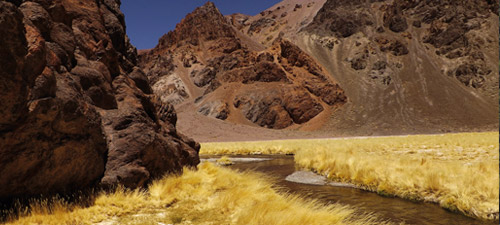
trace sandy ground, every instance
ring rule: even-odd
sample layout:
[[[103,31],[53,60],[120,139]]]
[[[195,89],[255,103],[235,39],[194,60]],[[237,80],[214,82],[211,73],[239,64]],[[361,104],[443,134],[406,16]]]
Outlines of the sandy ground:
[[[292,129],[276,130],[259,127],[255,125],[243,125],[204,116],[194,111],[178,111],[178,118],[177,129],[182,133],[194,139],[199,142],[226,142],[249,141],[283,140],[294,139],[327,139],[350,138],[371,138],[389,136],[402,136],[420,134],[433,134],[458,133],[463,131],[445,132],[426,130],[421,130],[418,132],[405,132],[395,131],[391,132],[363,133],[353,129],[352,131],[338,130],[324,128],[314,131],[302,131],[298,128]],[[477,132],[484,131],[498,131],[494,129],[489,130],[477,130]]]
[[[283,139],[315,138],[325,138],[329,136],[315,132],[298,131],[288,130],[274,130],[255,126],[238,124],[204,116],[194,111],[186,111],[184,112],[179,112],[178,119],[177,128],[181,133],[185,134],[199,142],[219,142],[242,141],[272,140]]]

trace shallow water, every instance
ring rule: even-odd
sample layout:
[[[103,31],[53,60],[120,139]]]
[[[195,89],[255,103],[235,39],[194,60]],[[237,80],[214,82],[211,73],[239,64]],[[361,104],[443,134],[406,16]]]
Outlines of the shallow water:
[[[325,185],[315,185],[298,183],[286,181],[286,177],[292,174],[296,171],[293,156],[268,156],[231,156],[237,158],[266,158],[271,160],[258,161],[256,160],[234,160],[235,164],[229,167],[240,171],[251,170],[264,173],[270,175],[276,179],[277,185],[285,191],[303,196],[307,198],[312,198],[331,203],[338,203],[354,207],[362,212],[373,213],[379,218],[397,223],[403,222],[407,224],[440,224],[444,225],[457,224],[498,224],[498,222],[488,222],[476,220],[470,218],[459,214],[450,212],[442,208],[435,204],[414,202],[397,198],[393,198],[383,197],[374,193],[348,187],[344,187]],[[218,157],[202,156],[203,159],[216,158]]]

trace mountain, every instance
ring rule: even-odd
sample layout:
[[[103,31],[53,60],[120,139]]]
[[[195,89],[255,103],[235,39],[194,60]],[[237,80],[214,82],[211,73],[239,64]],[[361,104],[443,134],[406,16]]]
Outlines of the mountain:
[[[0,110],[0,200],[58,193],[71,193],[76,190],[98,187],[108,188],[120,184],[130,188],[142,187],[154,178],[162,176],[168,172],[180,172],[184,166],[197,166],[199,144],[176,131],[177,117],[172,105],[158,100],[153,94],[147,78],[137,64],[137,50],[131,45],[125,32],[124,16],[120,11],[120,0],[70,1],[52,1],[0,1],[0,99],[2,103]]]
[[[384,134],[487,130],[498,130],[498,92],[498,24],[498,1],[357,1],[328,0],[315,17],[313,22],[303,29],[299,38],[294,41],[329,71],[344,89],[350,101],[344,108],[336,113],[333,120],[327,126],[357,134]],[[331,49],[331,42],[335,43]]]
[[[160,39],[158,46],[140,56],[139,63],[148,77],[155,93],[164,101],[180,105],[181,111],[196,111],[206,116],[243,124],[254,124],[262,127],[280,129],[302,125],[323,114],[328,113],[334,108],[340,107],[347,101],[342,89],[330,75],[308,55],[290,41],[278,38],[268,47],[261,45],[236,29],[218,10],[213,3],[209,2],[188,15],[177,25],[175,30],[168,33]]]
[[[266,139],[297,137],[320,137],[366,135],[382,135],[498,130],[498,53],[498,1],[451,1],[317,0],[284,0],[255,16],[236,14],[224,16],[210,2],[186,16],[174,30],[162,37],[154,49],[141,52],[138,62],[148,77],[155,93],[165,102],[174,103],[180,116],[179,129],[203,141]],[[263,129],[259,127],[285,130]]]

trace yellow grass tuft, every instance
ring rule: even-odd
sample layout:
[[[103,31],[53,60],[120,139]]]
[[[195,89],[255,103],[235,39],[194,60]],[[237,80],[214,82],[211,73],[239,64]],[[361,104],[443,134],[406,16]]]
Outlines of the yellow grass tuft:
[[[433,202],[445,208],[462,213],[471,217],[485,219],[498,219],[499,205],[499,135],[497,131],[492,133],[472,133],[437,135],[423,135],[392,137],[339,139],[277,141],[238,143],[232,147],[233,143],[216,143],[202,144],[202,153],[207,154],[251,154],[257,152],[264,154],[275,154],[294,153],[295,162],[300,166],[326,176],[332,180],[354,184],[364,189],[376,192],[382,195],[393,196],[414,200]]]
[[[258,224],[292,225],[297,224],[381,224],[373,216],[356,214],[354,210],[340,205],[325,205],[316,201],[307,201],[297,197],[277,192],[272,186],[270,180],[262,175],[248,172],[240,173],[208,163],[200,164],[198,171],[186,170],[182,176],[172,176],[156,181],[150,186],[148,191],[130,191],[119,189],[111,194],[104,194],[98,197],[93,206],[86,208],[75,208],[71,211],[63,204],[55,204],[50,211],[46,210],[47,206],[42,204],[36,206],[32,213],[8,224],[156,224],[243,224],[247,225]]]

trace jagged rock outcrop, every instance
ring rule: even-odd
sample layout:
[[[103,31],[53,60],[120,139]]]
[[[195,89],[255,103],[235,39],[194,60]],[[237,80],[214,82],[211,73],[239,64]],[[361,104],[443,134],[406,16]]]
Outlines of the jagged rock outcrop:
[[[199,144],[175,131],[175,125],[177,117],[172,105],[160,101],[155,97],[144,73],[136,65],[136,50],[129,42],[125,32],[124,17],[119,8],[120,0],[74,1],[33,1],[0,1],[0,99],[2,103],[0,110],[0,199],[46,194],[63,193],[79,189],[99,186],[106,187],[122,184],[129,188],[141,187],[153,178],[161,176],[167,172],[178,172],[185,166],[195,166],[199,161],[198,156]]]
[[[245,34],[237,30],[234,26],[244,26],[246,17],[234,15],[230,18],[224,18],[213,3],[209,2],[191,13],[177,25],[175,30],[163,36],[156,47],[140,56],[140,65],[148,76],[156,94],[162,97],[163,101],[183,105],[206,116],[238,123],[253,123],[262,127],[281,129],[307,123],[328,108],[339,108],[348,100],[341,87],[309,56],[291,42],[285,39],[278,38],[267,48],[255,42]],[[159,59],[170,59],[169,65],[159,66]],[[258,30],[260,26],[254,24],[249,31]]]
[[[314,30],[322,30],[333,33],[338,38],[346,38],[362,30],[366,26],[372,26],[374,19],[369,12],[369,5],[374,1],[356,0],[340,0],[335,2],[327,1],[326,2],[315,17],[313,22],[309,24],[307,29]]]

